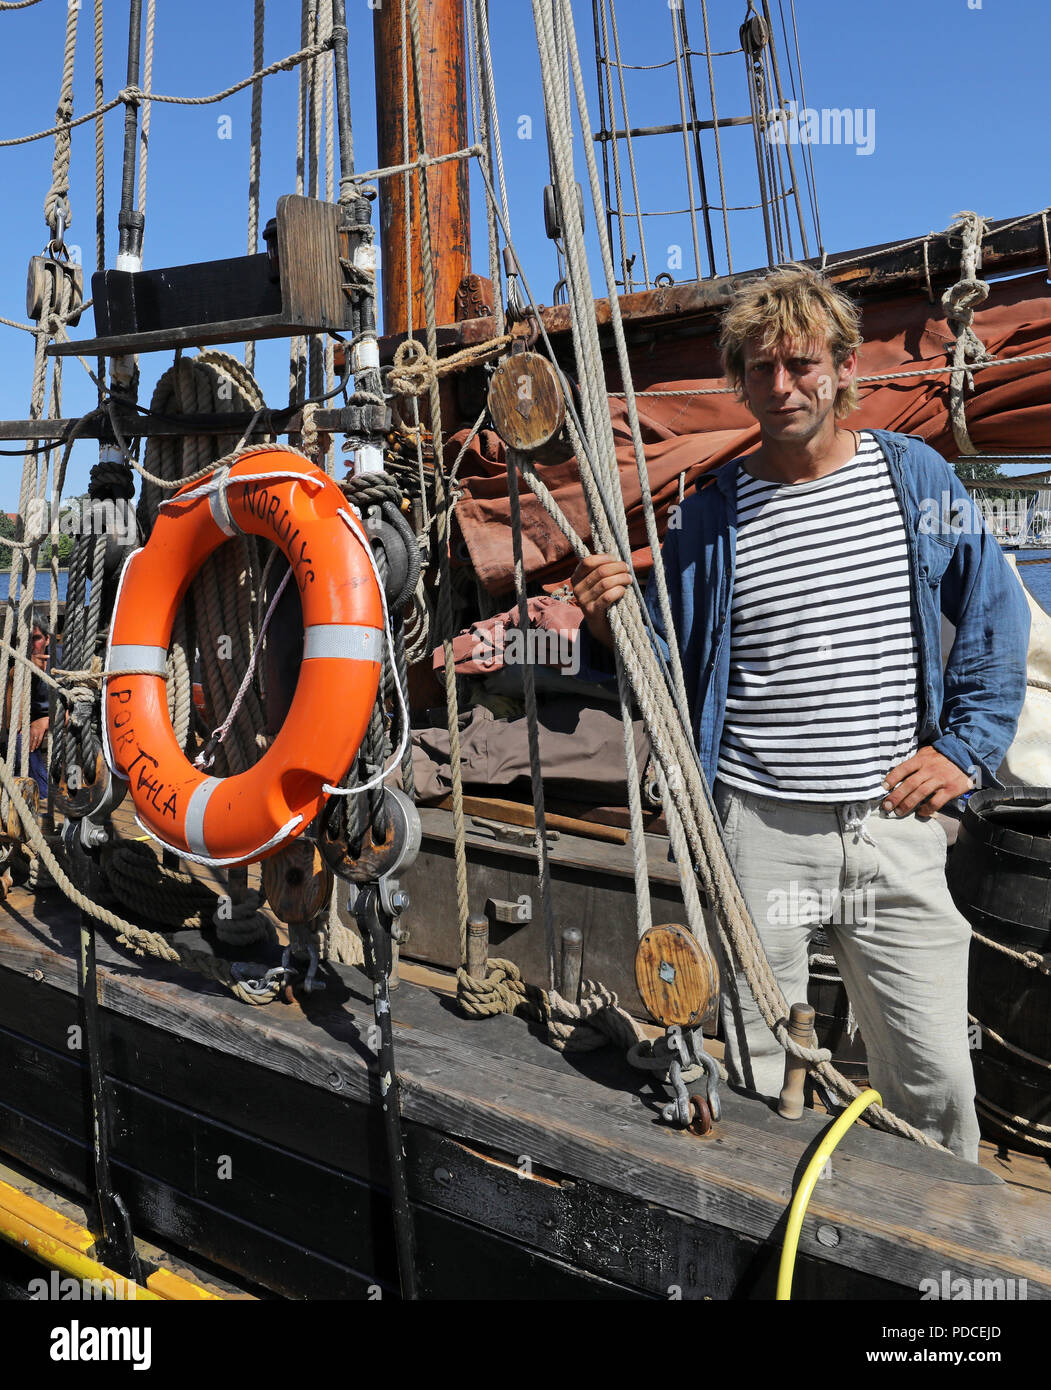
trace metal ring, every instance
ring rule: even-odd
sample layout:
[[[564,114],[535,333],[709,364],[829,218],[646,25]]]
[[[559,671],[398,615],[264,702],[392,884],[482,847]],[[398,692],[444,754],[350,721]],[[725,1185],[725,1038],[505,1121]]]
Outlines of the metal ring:
[[[713,1118],[707,1101],[699,1095],[695,1094],[690,1096],[690,1121],[688,1127],[689,1131],[698,1137],[702,1137],[710,1133],[713,1127]]]

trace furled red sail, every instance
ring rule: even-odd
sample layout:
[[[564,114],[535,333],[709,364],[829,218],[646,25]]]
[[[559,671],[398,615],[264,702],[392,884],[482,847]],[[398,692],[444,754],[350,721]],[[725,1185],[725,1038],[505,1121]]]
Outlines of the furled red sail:
[[[729,394],[639,397],[638,406],[652,492],[662,535],[669,507],[678,500],[681,476],[687,490],[701,474],[758,444],[758,427],[746,408]],[[1023,453],[1051,443],[1051,358],[976,371],[966,409],[970,438],[982,452]],[[505,593],[513,584],[504,445],[492,431],[483,431],[467,451],[458,474],[467,494],[456,507],[456,516],[477,577],[493,595]],[[911,295],[865,304],[859,376],[946,366],[954,336],[940,303]],[[959,456],[948,417],[949,373],[862,385],[860,406],[848,423],[857,428],[881,428],[920,435],[949,460]],[[1006,358],[1051,351],[1051,293],[1044,271],[994,283],[985,304],[975,312],[973,328],[991,356]],[[686,340],[675,338],[633,354],[635,390],[710,390],[723,386],[713,334]],[[575,565],[567,542],[530,493],[523,488],[524,556],[529,577],[551,583],[565,578]],[[623,398],[612,397],[610,404],[635,565],[641,574],[650,568],[637,473]],[[542,467],[544,479],[579,534],[588,537],[588,520],[575,460]],[[450,458],[456,457],[467,431],[449,440]],[[607,364],[610,389],[617,390],[616,368]]]

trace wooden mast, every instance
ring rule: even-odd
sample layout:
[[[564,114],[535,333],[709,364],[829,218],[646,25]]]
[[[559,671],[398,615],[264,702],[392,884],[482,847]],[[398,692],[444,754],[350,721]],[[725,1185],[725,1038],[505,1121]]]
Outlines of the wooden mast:
[[[462,0],[427,0],[420,7],[424,139],[431,156],[464,148],[467,144],[465,39]],[[425,317],[420,249],[421,239],[420,216],[413,172],[409,209],[405,205],[405,181],[400,175],[380,180],[379,223],[382,262],[383,334],[405,332],[409,319],[408,309],[405,225],[409,222],[411,253],[411,300],[413,335],[423,341]],[[467,160],[455,160],[426,170],[435,276],[436,318],[438,325],[454,323],[456,291],[470,267],[470,216]],[[379,164],[383,167],[404,163],[403,128],[403,63],[407,64],[409,159],[416,158],[418,147],[409,25],[402,43],[402,6],[394,0],[374,10],[377,119]]]

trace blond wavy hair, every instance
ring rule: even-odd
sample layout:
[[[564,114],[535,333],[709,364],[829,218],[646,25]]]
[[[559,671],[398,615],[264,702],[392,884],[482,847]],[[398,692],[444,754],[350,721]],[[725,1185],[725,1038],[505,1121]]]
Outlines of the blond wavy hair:
[[[725,377],[734,388],[739,400],[744,401],[744,356],[747,343],[755,341],[764,352],[785,341],[827,346],[837,369],[862,342],[858,308],[815,269],[790,263],[764,276],[746,282],[736,293],[721,321],[719,345]],[[833,405],[836,418],[841,419],[858,407],[857,383],[852,382],[838,391]]]

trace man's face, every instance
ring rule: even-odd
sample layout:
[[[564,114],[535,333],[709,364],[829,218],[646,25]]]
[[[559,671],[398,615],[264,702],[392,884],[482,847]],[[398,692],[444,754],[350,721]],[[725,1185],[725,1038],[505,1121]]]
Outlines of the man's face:
[[[833,412],[836,395],[853,378],[857,355],[852,352],[838,369],[826,344],[787,340],[765,349],[752,340],[745,347],[743,388],[746,401],[759,423],[764,439],[780,443],[805,443],[819,432]]]

